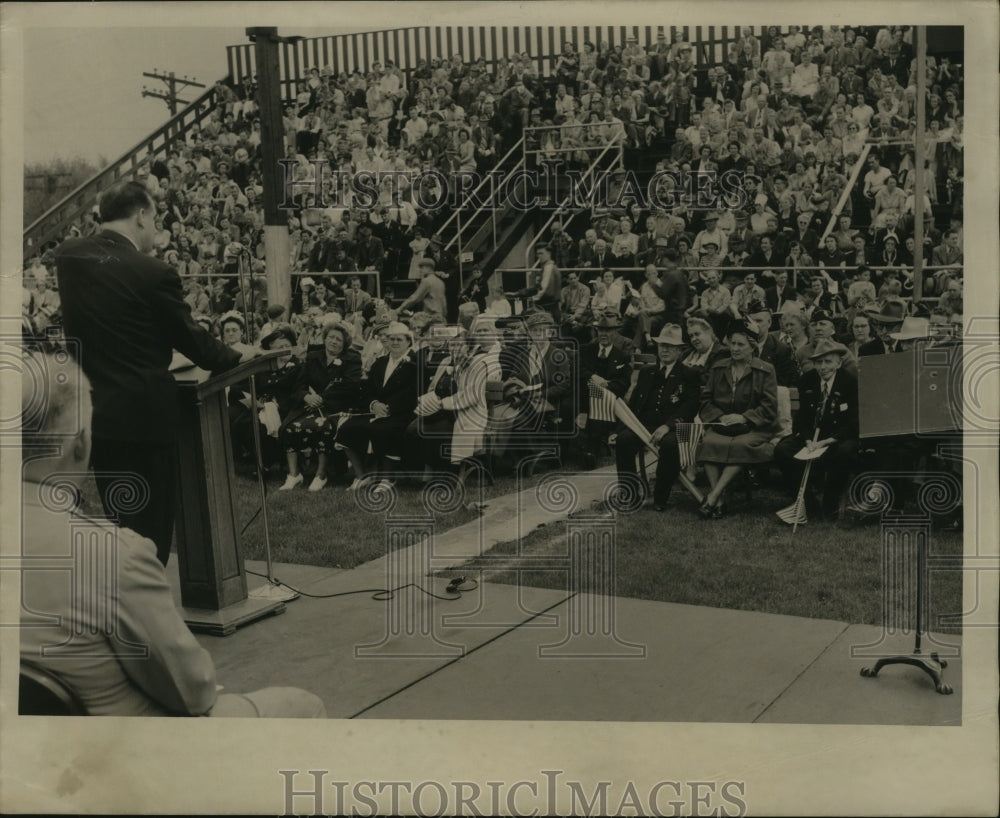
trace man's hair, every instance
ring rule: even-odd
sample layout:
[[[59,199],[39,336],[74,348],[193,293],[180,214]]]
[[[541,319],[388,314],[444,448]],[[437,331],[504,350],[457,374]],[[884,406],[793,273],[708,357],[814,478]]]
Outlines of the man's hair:
[[[89,418],[80,417],[81,398],[90,391],[89,382],[76,362],[66,356],[34,351],[24,353],[22,361],[22,404],[21,417],[22,439],[25,445],[37,446],[54,444],[68,436],[79,433],[81,425],[89,426]]]
[[[99,211],[102,222],[110,222],[130,217],[142,209],[154,207],[152,198],[146,188],[141,183],[130,181],[118,186],[111,188],[102,195],[99,202]]]

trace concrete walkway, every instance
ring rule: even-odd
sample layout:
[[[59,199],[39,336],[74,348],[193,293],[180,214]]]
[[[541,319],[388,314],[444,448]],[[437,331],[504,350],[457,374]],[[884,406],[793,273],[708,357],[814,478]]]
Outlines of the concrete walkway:
[[[859,676],[880,655],[912,651],[912,636],[881,640],[881,628],[805,618],[603,596],[484,582],[461,595],[445,593],[448,581],[429,574],[479,555],[497,543],[521,537],[601,498],[608,483],[606,471],[572,476],[575,494],[568,498],[565,476],[548,474],[526,491],[493,500],[481,519],[428,538],[351,570],[277,564],[273,575],[304,593],[281,614],[254,623],[227,637],[198,636],[216,662],[220,684],[234,692],[270,685],[295,685],[321,695],[332,718],[357,718],[666,721],[951,725],[961,724],[961,636],[928,635],[923,646],[950,658],[944,677],[956,692],[948,696],[936,693],[929,678],[914,667],[886,667],[876,680]],[[372,597],[378,589],[401,588],[389,599]],[[263,574],[263,563],[250,561],[246,568]],[[251,589],[262,582],[250,575]]]

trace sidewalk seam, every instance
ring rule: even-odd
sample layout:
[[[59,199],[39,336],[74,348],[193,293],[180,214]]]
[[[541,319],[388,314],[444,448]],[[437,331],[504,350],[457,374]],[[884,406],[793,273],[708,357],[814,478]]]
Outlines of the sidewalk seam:
[[[754,718],[750,723],[757,723],[764,714],[803,676],[809,671],[812,666],[818,662],[839,638],[850,627],[850,623],[844,622],[842,628],[818,654],[765,706]]]
[[[493,642],[522,627],[527,623],[547,613],[556,607],[565,603],[578,594],[573,593],[541,610],[536,612],[526,619],[507,629],[440,666],[413,680],[402,687],[386,695],[346,718],[353,719],[358,717],[375,707],[452,665],[459,662]]]

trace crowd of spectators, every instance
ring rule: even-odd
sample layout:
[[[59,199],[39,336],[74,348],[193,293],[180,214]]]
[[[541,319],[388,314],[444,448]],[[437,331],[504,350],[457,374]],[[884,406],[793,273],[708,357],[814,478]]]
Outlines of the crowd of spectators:
[[[269,411],[260,416],[269,464],[288,467],[285,490],[302,486],[301,453],[319,456],[310,487],[316,491],[341,474],[353,489],[403,469],[501,472],[523,450],[575,451],[591,467],[619,431],[594,402],[592,384],[611,389],[602,365],[584,362],[613,346],[624,357],[613,395],[629,395],[634,367],[681,346],[677,359],[698,375],[702,411],[712,403],[710,375],[738,336],[739,361],[762,361],[783,393],[763,428],[791,432],[788,396],[817,365],[819,348],[855,377],[858,356],[889,352],[918,338],[944,344],[962,325],[962,69],[948,60],[928,59],[927,138],[934,147],[928,166],[924,232],[925,295],[940,297],[936,307],[913,303],[913,108],[916,65],[908,28],[794,27],[741,32],[718,67],[696,69],[692,43],[660,34],[652,46],[567,43],[544,78],[527,54],[489,66],[455,57],[422,63],[407,77],[389,60],[348,76],[313,68],[285,109],[285,153],[295,159],[296,208],[289,216],[292,307],[268,304],[264,271],[259,125],[253,80],[216,89],[219,103],[206,122],[141,170],[159,211],[156,252],[181,272],[192,314],[227,343],[292,348],[289,364],[257,388]],[[373,209],[343,201],[317,208],[312,186],[319,159],[336,170],[488,170],[519,138],[530,125],[528,148],[581,167],[601,144],[621,142],[628,160],[612,186],[647,161],[683,180],[688,172],[742,173],[739,191],[712,185],[713,207],[699,208],[680,184],[669,212],[626,200],[556,222],[541,243],[525,289],[507,294],[498,276],[477,268],[462,282],[434,232],[448,212],[421,210],[411,189],[394,198],[387,186]],[[40,325],[59,313],[45,257],[35,256],[25,270],[25,311]],[[249,459],[252,438],[248,396],[235,388],[230,396],[237,455]],[[393,280],[420,279],[415,292],[395,298]],[[849,191],[848,178],[869,143],[867,166]],[[337,202],[336,175],[323,177],[324,198]],[[88,235],[100,227],[88,216],[73,231]]]

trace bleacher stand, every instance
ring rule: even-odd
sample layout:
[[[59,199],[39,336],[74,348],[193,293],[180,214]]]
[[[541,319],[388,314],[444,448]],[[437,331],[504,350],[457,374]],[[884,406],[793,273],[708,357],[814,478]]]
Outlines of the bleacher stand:
[[[587,167],[595,147],[614,143],[622,148],[623,169],[644,182],[652,172],[667,172],[660,189],[681,193],[690,172],[715,172],[707,209],[683,193],[670,209],[626,200],[621,207],[592,208],[556,222],[538,239],[544,249],[528,312],[547,312],[581,345],[596,337],[591,326],[607,314],[625,323],[617,342],[630,356],[656,353],[655,337],[665,323],[704,327],[723,339],[731,322],[766,303],[779,358],[809,363],[817,324],[832,324],[832,340],[851,344],[854,317],[882,313],[887,302],[903,303],[904,317],[929,314],[927,303],[912,303],[914,254],[930,267],[921,283],[924,296],[937,298],[948,331],[960,326],[962,309],[963,67],[943,58],[917,67],[909,27],[771,27],[743,29],[718,65],[696,65],[693,43],[660,33],[652,45],[566,42],[545,77],[528,55],[468,63],[461,54],[422,62],[407,75],[388,58],[365,73],[312,68],[284,107],[285,151],[298,181],[311,182],[318,160],[328,161],[325,192],[333,199],[336,171],[438,170],[447,181],[458,170],[485,172],[524,135],[526,148],[575,168]],[[452,325],[481,313],[500,318],[518,310],[499,295],[499,274],[484,269],[471,290],[436,232],[451,211],[421,206],[442,191],[425,175],[426,190],[380,188],[375,206],[366,209],[348,195],[334,207],[318,207],[311,184],[299,185],[288,221],[293,300],[287,322],[299,333],[298,350],[319,349],[324,321],[344,319],[370,367],[379,327],[404,316],[394,307],[413,301],[396,283],[434,274],[433,309]],[[184,277],[192,313],[214,320],[232,309],[251,313],[246,343],[259,343],[268,308],[264,266],[260,134],[255,81],[249,77],[235,87],[217,86],[218,109],[139,171],[157,205],[156,255],[172,261]],[[927,182],[923,247],[913,246],[914,88],[917,69],[928,73],[927,138],[934,144]],[[49,256],[42,253],[28,260],[24,277],[24,314],[36,331],[58,332],[59,303]],[[783,328],[793,302],[802,308],[790,334]],[[70,234],[99,230],[89,215]],[[738,189],[718,183],[722,173],[737,173]],[[241,263],[248,274],[242,288],[234,276]],[[621,173],[610,181],[611,192],[626,182]],[[809,321],[818,310],[830,321]]]

